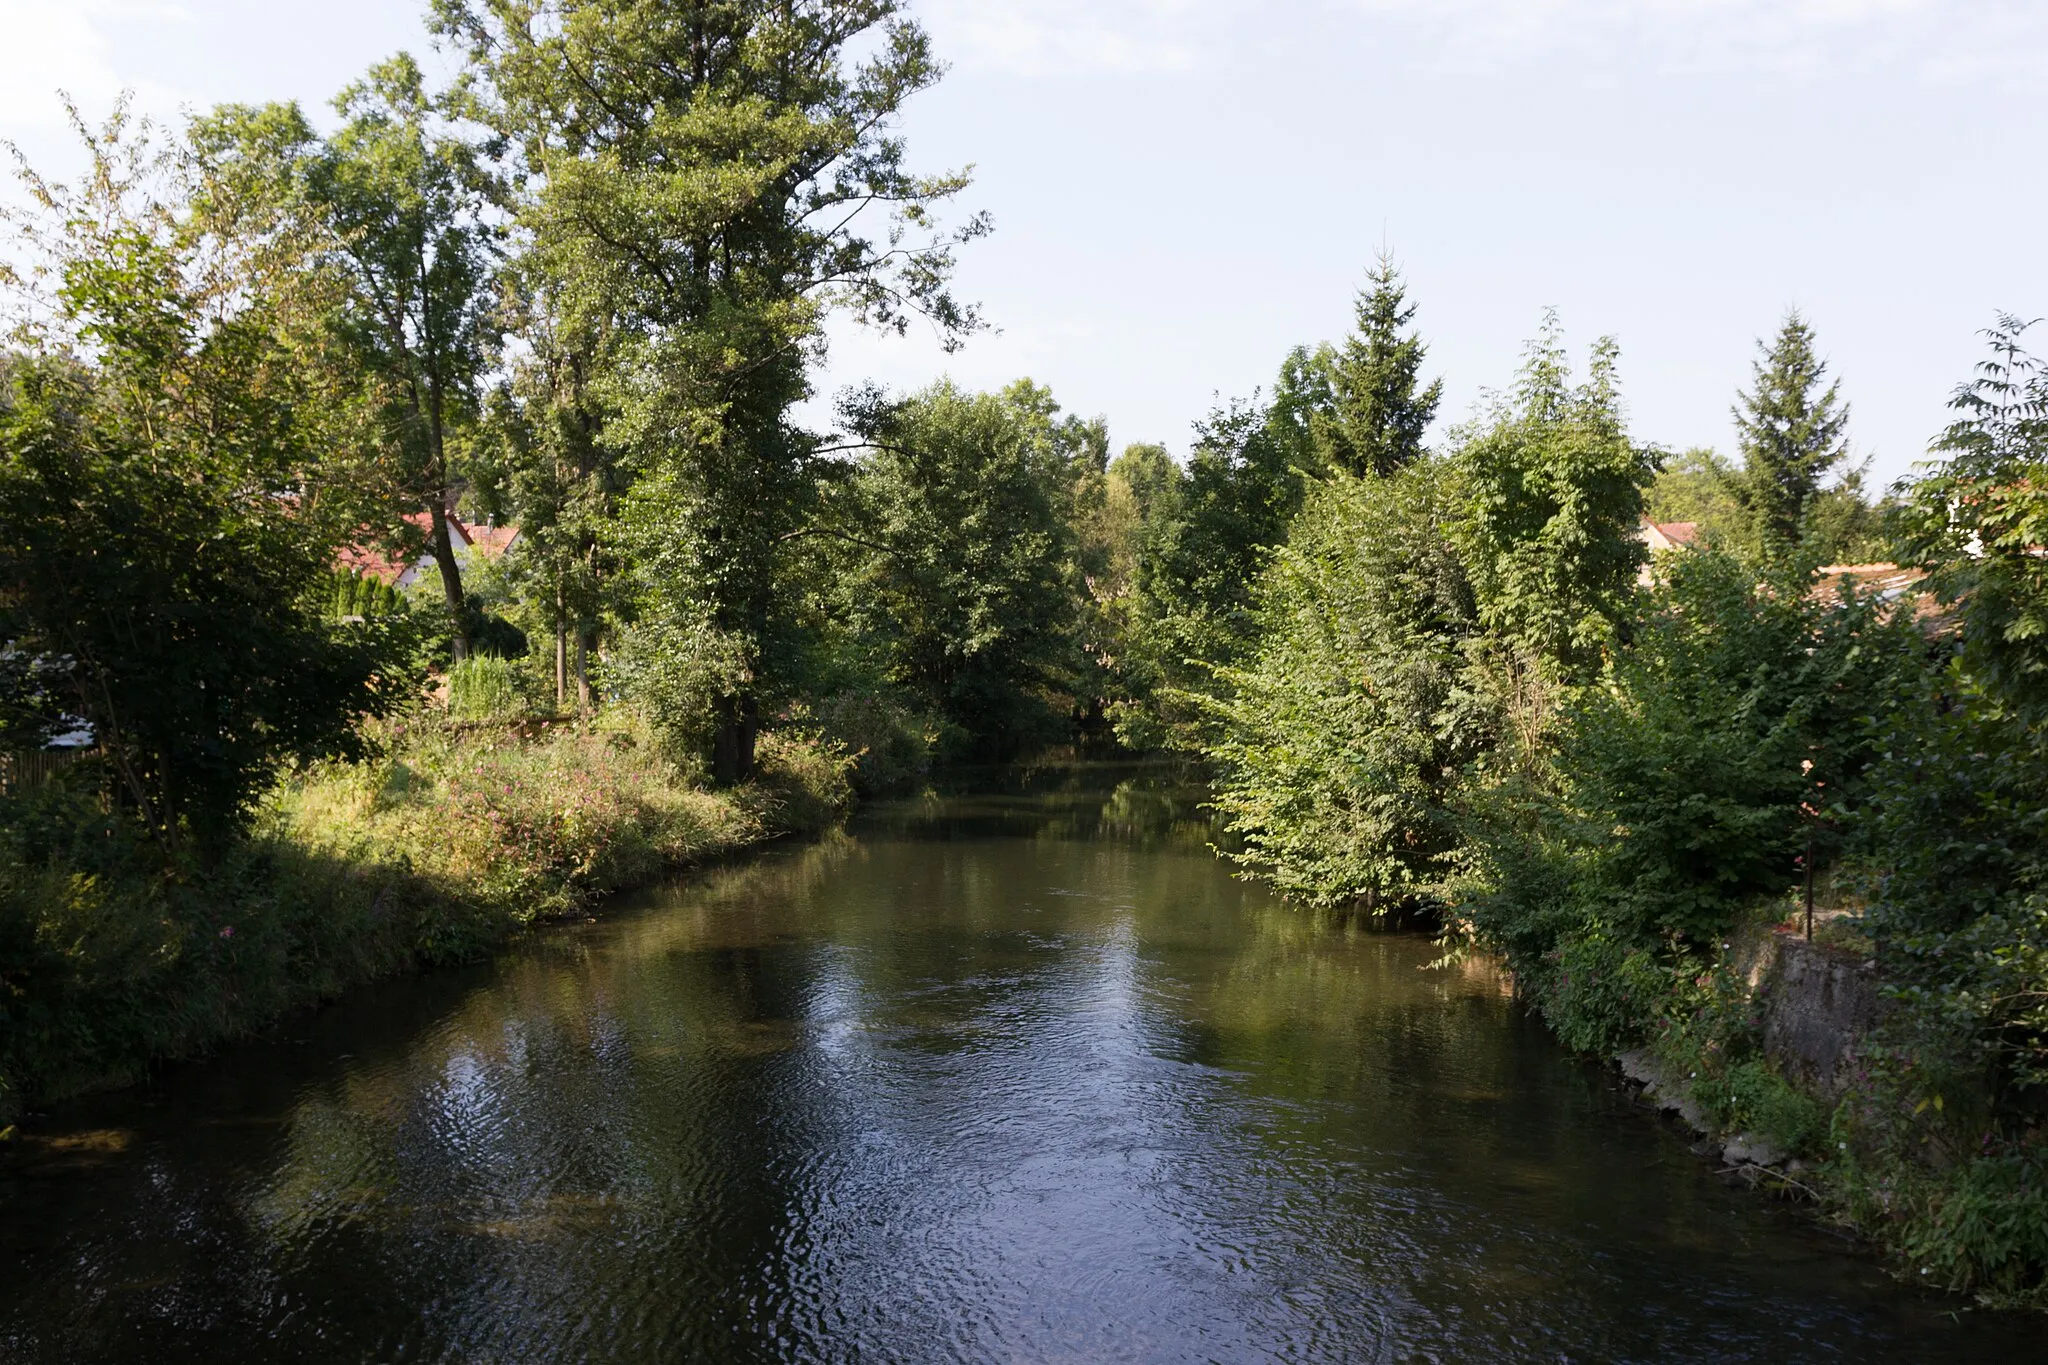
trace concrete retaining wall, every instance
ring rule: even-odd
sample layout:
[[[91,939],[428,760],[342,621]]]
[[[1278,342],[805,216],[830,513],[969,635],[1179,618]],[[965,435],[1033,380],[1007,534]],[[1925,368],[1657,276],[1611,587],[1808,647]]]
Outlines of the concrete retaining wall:
[[[1763,1022],[1765,1050],[1789,1076],[1827,1095],[1838,1095],[1848,1078],[1858,1042],[1883,1016],[1885,1004],[1872,964],[1851,954],[1813,944],[1791,933],[1775,932],[1767,934],[1747,972],[1756,991]]]

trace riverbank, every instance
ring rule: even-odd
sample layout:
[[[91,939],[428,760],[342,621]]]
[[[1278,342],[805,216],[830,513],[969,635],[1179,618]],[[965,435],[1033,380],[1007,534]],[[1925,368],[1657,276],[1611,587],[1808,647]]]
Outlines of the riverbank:
[[[790,834],[814,833],[835,819],[850,799],[845,759],[809,737],[763,736],[756,782],[715,792],[666,758],[629,716],[582,726],[530,722],[458,726],[427,715],[378,733],[376,758],[288,773],[263,802],[248,837],[211,867],[176,866],[103,811],[85,771],[14,802],[0,828],[0,1130],[27,1105],[134,1081],[156,1062],[192,1056],[369,981],[480,955],[537,921],[582,912],[602,896]]]
[[[1824,909],[1811,939],[1786,901],[1759,904],[1729,932],[1713,962],[1660,963],[1643,954],[1606,962],[1581,953],[1569,966],[1524,983],[1524,996],[1564,1040],[1609,1039],[1608,1055],[1645,1102],[1675,1117],[1722,1172],[1781,1197],[1810,1201],[1822,1218],[1867,1240],[1911,1284],[1968,1296],[1986,1308],[2038,1310],[2048,1306],[2048,1156],[2039,1109],[2016,1120],[1975,1042],[1943,1000],[1916,995],[1882,972],[1856,905]],[[1628,1028],[1613,1027],[1625,1008]]]

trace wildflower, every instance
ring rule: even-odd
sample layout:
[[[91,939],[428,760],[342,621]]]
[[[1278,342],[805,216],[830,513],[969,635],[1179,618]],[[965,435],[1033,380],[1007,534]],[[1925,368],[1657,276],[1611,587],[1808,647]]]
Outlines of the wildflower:
[[[223,940],[230,939],[234,936],[235,931],[233,925],[221,927],[218,933],[218,937]]]

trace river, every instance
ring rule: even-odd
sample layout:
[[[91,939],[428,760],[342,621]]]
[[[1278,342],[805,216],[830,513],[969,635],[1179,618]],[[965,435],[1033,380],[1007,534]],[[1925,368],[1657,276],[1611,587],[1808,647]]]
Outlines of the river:
[[[1018,772],[989,791],[874,806],[843,837],[783,848],[531,937],[490,964],[375,988],[208,1062],[166,1069],[150,1086],[60,1105],[0,1165],[0,1361],[1893,1361],[2046,1359],[2037,1327],[1907,1289],[1803,1211],[1730,1186],[1601,1068],[1562,1053],[1483,963],[1442,970],[1426,937],[1346,927],[1279,904],[1210,853],[1196,797],[1154,769],[1070,767]]]

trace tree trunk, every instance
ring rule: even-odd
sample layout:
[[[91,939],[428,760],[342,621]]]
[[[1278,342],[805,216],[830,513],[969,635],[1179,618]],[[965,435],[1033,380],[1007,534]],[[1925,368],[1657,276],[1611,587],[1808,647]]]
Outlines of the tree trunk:
[[[715,782],[722,786],[737,785],[753,778],[758,716],[753,698],[727,696],[718,701],[713,754],[713,773]]]
[[[554,633],[554,666],[555,698],[558,714],[566,707],[568,667],[566,608],[561,584],[558,578],[555,602]]]
[[[448,513],[444,505],[437,499],[430,507],[431,526],[430,548],[439,570],[452,629],[452,656],[457,663],[468,657],[471,651],[459,566],[455,557]]]
[[[576,652],[575,665],[579,712],[586,713],[591,709],[592,697],[588,668],[589,646],[589,633],[580,627],[576,630]]]

